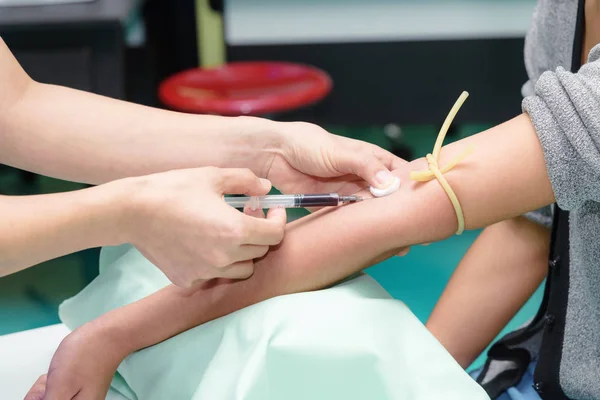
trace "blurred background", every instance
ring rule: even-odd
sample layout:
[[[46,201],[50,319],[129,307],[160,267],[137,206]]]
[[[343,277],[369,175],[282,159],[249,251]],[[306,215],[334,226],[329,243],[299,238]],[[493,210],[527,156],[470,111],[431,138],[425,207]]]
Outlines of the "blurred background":
[[[523,41],[536,0],[187,0],[0,0],[0,34],[32,78],[43,82],[58,84],[151,106],[173,108],[159,96],[159,85],[171,76],[187,69],[219,67],[235,61],[284,61],[310,66],[331,79],[332,88],[309,104],[266,115],[281,120],[305,120],[317,123],[335,133],[373,142],[407,159],[423,156],[432,148],[439,127],[458,95],[465,89],[471,95],[458,115],[449,134],[449,141],[468,136],[520,113],[520,87],[527,80],[523,62]],[[0,335],[59,322],[56,310],[61,301],[78,292],[97,275],[98,253],[98,248],[64,257],[0,279]],[[368,270],[395,297],[404,301],[422,321],[426,320],[450,275],[478,232],[470,232],[430,246],[413,248],[407,257],[391,259]],[[74,190],[83,186],[47,178],[0,165],[0,194],[19,195]],[[532,316],[542,296],[539,290],[507,329],[511,329]],[[297,211],[290,218],[302,216]]]

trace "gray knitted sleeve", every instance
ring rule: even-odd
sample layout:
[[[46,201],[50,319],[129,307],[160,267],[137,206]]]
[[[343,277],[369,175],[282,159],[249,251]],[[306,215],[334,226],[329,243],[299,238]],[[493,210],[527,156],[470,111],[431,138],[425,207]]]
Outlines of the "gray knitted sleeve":
[[[558,205],[562,208],[568,210],[576,209],[588,200],[600,202],[600,44],[592,49],[587,63],[576,73],[569,72],[560,67],[554,72],[544,72],[535,85],[535,95],[523,99],[523,110],[529,114],[540,139],[543,149],[549,176]]]

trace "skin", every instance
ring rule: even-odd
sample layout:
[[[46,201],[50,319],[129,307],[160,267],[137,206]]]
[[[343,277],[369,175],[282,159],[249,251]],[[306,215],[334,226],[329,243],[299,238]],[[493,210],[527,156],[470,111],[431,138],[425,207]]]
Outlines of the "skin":
[[[277,245],[283,237],[286,218],[284,210],[274,210],[267,219],[260,220],[242,214],[222,202],[222,194],[228,192],[247,192],[257,195],[266,194],[271,187],[269,181],[262,181],[249,171],[238,169],[206,168],[173,171],[166,173],[121,180],[83,190],[49,195],[0,197],[0,212],[3,216],[4,225],[0,232],[0,275],[5,275],[38,263],[76,251],[108,244],[133,243],[150,259],[158,265],[172,282],[181,286],[188,286],[197,279],[219,277],[241,278],[251,276],[253,268],[252,259],[263,256],[271,245]],[[171,227],[165,236],[164,228],[179,219],[179,224]],[[174,247],[183,250],[177,254],[170,251]],[[202,202],[190,202],[192,198],[202,199]],[[165,216],[156,210],[166,210]],[[205,255],[197,259],[197,252]],[[192,179],[196,184],[190,185]]]
[[[318,212],[288,225],[283,242],[257,262],[254,275],[246,281],[210,281],[203,285],[187,290],[170,286],[140,301],[110,312],[79,328],[64,340],[54,357],[49,372],[43,391],[33,390],[28,400],[45,392],[46,400],[71,398],[100,399],[106,394],[112,374],[123,359],[132,352],[155,344],[197,325],[274,296],[323,288],[395,254],[400,247],[444,239],[453,234],[457,227],[456,216],[447,196],[437,181],[418,183],[408,180],[409,171],[425,169],[426,165],[422,158],[401,167],[393,172],[403,180],[400,190],[390,196]],[[475,153],[445,175],[463,205],[467,229],[479,228],[555,202],[547,175],[541,147],[528,116],[522,115],[504,124],[445,147],[441,155],[441,165],[470,145],[475,145]],[[98,349],[111,349],[98,354]]]
[[[275,210],[262,220],[239,213],[221,202],[223,194],[266,195],[272,184],[284,192],[334,192],[344,187],[352,192],[359,188],[351,182],[363,179],[380,188],[392,179],[390,170],[404,161],[373,145],[333,135],[314,125],[305,123],[279,123],[261,118],[202,116],[158,110],[62,87],[34,82],[25,72],[0,38],[0,80],[3,84],[0,94],[0,163],[58,178],[100,185],[94,188],[68,193],[23,197],[0,196],[0,218],[4,223],[0,229],[0,277],[47,260],[87,248],[132,242],[177,285],[188,288],[197,280],[217,277],[246,278],[252,274],[255,259],[265,254],[270,246],[280,243],[284,233],[285,215],[281,210]]]
[[[585,0],[585,31],[581,64],[586,64],[589,53],[594,46],[600,42],[600,0]]]
[[[537,289],[547,274],[550,234],[549,230],[523,217],[517,217],[487,227],[475,241],[459,264],[427,322],[426,326],[463,368],[467,368],[485,348],[500,332]]]
[[[298,173],[295,179],[308,175],[330,178],[351,174],[361,177],[376,187],[384,187],[391,177],[384,175],[378,178],[376,173],[389,171],[390,154],[373,145],[328,134],[323,129],[308,123],[282,123],[254,117],[226,117],[187,114],[156,109],[67,88],[35,82],[25,72],[0,37],[0,80],[4,83],[0,95],[0,160],[4,164],[45,175],[71,181],[99,184],[127,177],[146,175],[170,170],[208,166],[227,168],[249,168],[255,175],[275,181],[283,160]],[[307,141],[315,141],[316,145],[309,150],[324,152],[322,160],[315,154],[303,154],[309,149],[303,144]],[[326,169],[322,162],[326,161],[331,164]],[[332,145],[338,147],[333,155]]]
[[[427,323],[429,329],[465,369],[495,337],[526,301],[541,283],[547,273],[547,259],[549,251],[550,231],[520,217],[512,220],[508,220],[486,228],[462,260],[437,304]],[[585,33],[583,43],[581,65],[585,64],[592,48],[600,42],[600,0],[585,0]],[[511,297],[504,294],[511,293]]]
[[[219,311],[211,313],[204,306],[196,313],[183,311],[174,316],[174,320],[187,321],[167,331],[160,332],[156,335],[145,336],[141,339],[135,337],[133,333],[142,334],[147,327],[152,327],[151,320],[147,315],[150,311],[151,299],[162,295],[172,300],[178,296],[164,291],[137,303],[112,312],[78,329],[63,342],[56,354],[51,366],[49,383],[43,375],[28,395],[28,400],[62,398],[103,398],[112,374],[124,356],[130,352],[165,339],[179,330],[218,317]],[[519,135],[533,131],[531,125],[521,119],[519,123],[512,126],[513,130],[508,129],[505,133],[509,138],[504,138],[507,142],[511,139],[518,143],[517,148],[507,149],[499,138],[495,138],[498,147],[490,146],[487,153],[510,155],[514,166],[518,166],[521,170],[512,170],[510,162],[492,157],[488,160],[480,158],[475,166],[486,172],[479,176],[494,177],[491,181],[482,180],[478,181],[492,196],[492,200],[501,199],[503,193],[498,193],[498,189],[505,190],[512,195],[500,202],[482,203],[489,207],[493,215],[488,223],[498,222],[552,202],[551,190],[544,170],[539,144],[535,145],[529,134],[527,138]],[[271,276],[257,273],[252,279],[244,282],[246,286],[258,280],[256,289],[263,291],[259,294],[246,291],[253,288],[244,287],[239,283],[201,288],[196,293],[203,293],[196,298],[203,298],[203,303],[198,300],[192,300],[194,294],[189,292],[187,297],[180,294],[189,304],[198,301],[195,305],[210,304],[221,300],[221,313],[226,313],[262,298],[268,298],[271,294],[264,283],[271,284]],[[600,42],[600,33],[597,22],[600,17],[600,2],[596,0],[587,0],[585,9],[586,25],[582,63],[587,62],[587,55],[594,44]],[[531,227],[519,227],[515,232],[512,224],[521,222],[516,219],[505,224],[501,223],[487,232],[481,241],[480,249],[490,246],[488,242],[499,232],[510,230],[517,234],[536,238],[539,248],[544,248],[547,242],[545,236]],[[111,348],[111,353],[98,358],[100,362],[93,365],[81,365],[79,378],[68,366],[69,361],[90,358],[96,348]],[[303,281],[298,286],[304,285],[309,290],[323,287],[323,281],[318,278],[323,272],[311,270],[304,275],[296,273],[296,277]],[[470,224],[484,226],[485,217],[481,217],[477,211],[467,207],[464,203],[465,189],[461,188],[463,193],[458,193]],[[268,272],[284,270],[294,276],[294,259],[290,258],[287,263]],[[459,346],[455,352],[463,364],[472,358],[472,350],[462,351]],[[520,293],[524,295],[535,285],[536,274],[532,273],[527,284],[522,285]],[[223,298],[217,293],[221,290],[242,295],[242,300],[232,301],[230,297]],[[538,259],[536,257],[528,258],[536,252],[527,251],[522,254],[516,253],[512,255],[518,261]],[[351,263],[346,264],[340,263],[340,275],[346,275],[357,267]],[[135,317],[138,312],[137,325],[125,328],[119,322],[130,321],[125,317]],[[432,214],[425,203],[416,219],[427,219],[428,214]],[[404,236],[404,245],[419,242],[419,233],[410,240]],[[429,233],[429,237],[436,237],[426,223],[418,227]],[[500,315],[506,311],[506,307],[514,309],[515,303],[502,305]],[[438,224],[437,233],[444,231],[447,221]],[[288,246],[291,240],[289,238],[277,249],[280,251]],[[430,323],[434,330],[440,321],[435,317]],[[477,194],[481,187],[470,187],[468,192]],[[485,169],[486,160],[488,165],[497,166],[496,170]],[[537,195],[526,190],[534,187],[539,191]],[[261,262],[265,263],[272,257],[270,252]],[[525,182],[521,193],[514,189]],[[464,272],[470,263],[464,263],[460,270]],[[394,220],[395,227],[403,224],[399,221]],[[521,153],[525,147],[529,150],[529,154]],[[462,175],[461,182],[471,180]],[[490,332],[498,321],[492,321]],[[538,180],[529,180],[533,175],[537,175]],[[89,343],[104,345],[89,347]],[[518,133],[518,137],[512,137],[510,133]],[[521,158],[524,156],[535,156],[531,159]],[[521,208],[521,213],[515,212],[515,208]],[[455,170],[447,175],[456,175]],[[465,301],[461,295],[458,301]],[[168,304],[166,308],[176,309]],[[510,197],[518,194],[526,196]],[[507,237],[500,233],[503,240]],[[342,210],[336,210],[339,216]],[[398,244],[403,241],[398,237]],[[291,225],[287,230],[293,230]],[[476,214],[473,218],[471,211]],[[364,247],[359,249],[364,252]],[[86,376],[90,381],[85,381]]]

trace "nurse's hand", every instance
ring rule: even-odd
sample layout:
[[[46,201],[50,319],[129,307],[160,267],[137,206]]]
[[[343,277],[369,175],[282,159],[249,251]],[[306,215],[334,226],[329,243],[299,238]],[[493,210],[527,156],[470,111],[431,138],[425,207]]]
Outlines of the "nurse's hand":
[[[337,192],[341,194],[354,194],[371,186],[380,188],[385,187],[393,180],[394,176],[391,172],[408,162],[373,144],[332,134],[317,125],[301,122],[277,122],[281,145],[280,151],[275,151],[265,175],[276,188],[285,193],[320,193]],[[408,254],[410,247],[398,249],[398,257]],[[363,195],[371,196],[367,189]]]
[[[317,193],[338,192],[342,194],[354,193],[370,185],[380,188],[388,186],[393,179],[391,171],[400,167],[406,161],[375,145],[365,142],[331,134],[317,125],[301,122],[278,122],[277,129],[281,139],[280,149],[274,153],[263,176],[270,180],[275,187],[285,193]]]
[[[272,245],[277,245],[283,238],[286,218],[285,209],[272,209],[264,220],[244,214],[223,202],[223,194],[265,195],[272,187],[269,181],[258,178],[247,169],[223,169],[208,167],[196,169],[179,170],[116,181],[114,185],[122,185],[126,194],[124,201],[126,205],[121,220],[121,242],[131,243],[149,260],[162,270],[174,284],[184,287],[192,286],[195,282],[219,277],[237,279],[247,278],[253,274],[253,259],[262,257]]]

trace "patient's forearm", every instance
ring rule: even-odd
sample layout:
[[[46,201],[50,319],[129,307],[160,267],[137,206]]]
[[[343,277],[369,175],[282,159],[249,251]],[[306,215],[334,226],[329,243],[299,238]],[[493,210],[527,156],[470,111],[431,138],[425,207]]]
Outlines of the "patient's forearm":
[[[218,282],[190,291],[171,286],[138,302],[108,313],[92,324],[113,332],[128,352],[152,345],[200,324],[276,295],[323,288],[351,274],[394,254],[396,248],[418,243],[440,240],[449,236],[456,230],[456,217],[447,196],[436,181],[418,183],[409,181],[408,174],[412,170],[425,168],[425,163],[422,159],[408,164],[396,172],[402,179],[402,188],[393,195],[331,210],[325,210],[290,224],[283,243],[257,264],[255,275],[248,280],[225,284]],[[476,228],[517,215],[553,202],[554,198],[547,176],[540,145],[527,116],[521,116],[500,126],[448,146],[442,151],[441,165],[471,143],[476,146],[475,153],[445,175],[461,201],[466,218],[466,228]]]

